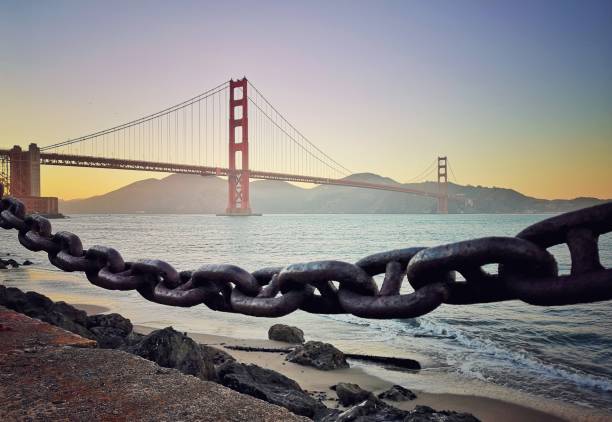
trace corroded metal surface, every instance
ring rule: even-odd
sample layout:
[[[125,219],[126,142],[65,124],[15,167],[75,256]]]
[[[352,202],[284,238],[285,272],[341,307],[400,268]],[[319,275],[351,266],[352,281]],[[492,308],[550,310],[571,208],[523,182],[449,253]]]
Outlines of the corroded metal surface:
[[[229,421],[233,422],[268,421],[308,421],[309,419],[294,415],[285,409],[239,393],[212,382],[207,382],[174,370],[160,367],[154,363],[130,354],[115,350],[91,348],[95,343],[53,326],[0,307],[0,316],[3,326],[0,333],[0,421],[21,420],[41,421],[54,420],[89,421],[99,420],[114,421]]]

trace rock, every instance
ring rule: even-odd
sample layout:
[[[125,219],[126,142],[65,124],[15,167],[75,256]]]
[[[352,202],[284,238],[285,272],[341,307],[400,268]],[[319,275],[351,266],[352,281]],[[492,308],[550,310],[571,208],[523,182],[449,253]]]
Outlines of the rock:
[[[27,259],[21,264],[24,266],[33,265],[33,261],[32,263],[31,261]]]
[[[304,333],[300,328],[286,325],[282,324],[275,324],[269,328],[268,334],[268,338],[271,340],[281,341],[283,342],[300,344],[304,343]]]
[[[344,411],[336,410],[320,420],[319,422],[403,422],[409,412],[398,409],[391,406],[376,398],[372,395],[367,399],[354,406]]]
[[[86,338],[95,339],[95,336],[82,324],[86,314],[63,302],[55,303],[45,296],[35,292],[29,292],[25,293],[16,288],[6,288],[1,285],[0,292],[0,304],[13,310],[48,323],[57,326]]]
[[[218,371],[219,382],[225,386],[237,391],[286,408],[296,414],[313,418],[327,414],[328,410],[324,405],[308,395],[295,381],[275,371],[263,368],[252,364],[248,365],[235,362],[227,362],[220,367]]]
[[[124,350],[155,362],[159,365],[163,367],[176,369],[185,374],[193,375],[204,380],[215,380],[216,376],[214,366],[212,360],[206,357],[197,343],[185,335],[176,331],[171,327],[154,331],[143,337],[141,341],[132,346],[128,347]]]
[[[64,315],[76,323],[86,327],[87,323],[87,313],[72,306],[62,301],[53,303],[52,308],[55,311],[60,313]]]
[[[86,316],[85,324],[94,335],[94,337],[98,343],[99,347],[104,348],[118,348],[130,343],[126,341],[127,336],[132,332],[132,325],[130,320],[116,313],[102,314]],[[135,340],[132,344],[138,343]]]
[[[17,312],[25,314],[29,316],[37,318],[51,309],[53,302],[45,296],[34,292],[25,293],[18,289],[9,287],[9,289],[3,286],[0,290],[0,305],[2,305]]]
[[[461,413],[449,411],[438,411],[426,406],[417,406],[413,411],[406,411],[393,407],[378,399],[372,396],[368,399],[344,411],[334,410],[324,417],[318,420],[318,422],[422,422],[478,422],[479,420],[472,415],[467,413]]]
[[[227,362],[234,362],[237,360],[227,352],[218,348],[203,344],[200,344],[199,346],[206,357],[211,360],[215,366],[219,366]]]
[[[132,346],[140,342],[146,336],[144,335],[133,331],[127,335],[124,339],[124,346],[122,347],[127,347]]]
[[[302,345],[297,347],[285,357],[287,361],[317,368],[323,370],[330,370],[350,367],[343,353],[331,344],[314,341],[310,341]]]
[[[93,334],[100,348],[113,349],[119,348],[125,344],[125,340],[127,336],[124,331],[113,327],[93,327],[89,329]]]
[[[3,262],[5,261],[0,260],[0,269],[3,270],[7,269],[7,265]]]
[[[52,300],[45,296],[36,292],[29,291],[24,294],[24,301],[26,311],[35,312],[41,313],[46,312],[51,310],[54,304]]]
[[[13,259],[9,259],[4,261],[5,265],[9,265],[13,268],[19,268],[20,264]]]
[[[130,320],[116,313],[112,313],[110,314],[100,314],[88,316],[86,320],[86,324],[87,328],[98,327],[110,327],[115,328],[125,333],[125,337],[132,331],[133,327]]]
[[[410,390],[403,387],[399,385],[395,385],[383,392],[378,395],[378,398],[383,399],[394,401],[407,401],[412,400],[417,398],[416,394]]]
[[[83,326],[75,322],[65,315],[59,312],[55,311],[51,311],[38,315],[28,315],[41,320],[48,323],[64,329],[65,330],[79,335],[88,339],[97,340],[93,333]]]
[[[359,385],[355,384],[347,383],[337,383],[335,390],[337,395],[340,403],[344,406],[350,406],[355,404],[360,403],[374,396],[372,393],[366,390],[362,389]]]
[[[471,414],[451,411],[439,411],[427,406],[419,405],[412,411],[408,415],[404,420],[406,422],[426,422],[430,421],[449,422],[480,422],[480,420]]]

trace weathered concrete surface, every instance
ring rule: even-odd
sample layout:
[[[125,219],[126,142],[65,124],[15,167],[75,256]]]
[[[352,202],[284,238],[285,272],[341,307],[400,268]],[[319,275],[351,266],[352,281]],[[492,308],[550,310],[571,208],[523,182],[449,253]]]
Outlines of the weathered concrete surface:
[[[36,348],[52,346],[66,346],[92,348],[96,346],[96,342],[92,340],[84,338],[54,326],[29,317],[0,306],[0,356],[12,352],[10,351],[26,350],[30,351]]]
[[[236,392],[217,384],[186,375],[172,369],[162,368],[150,361],[116,350],[92,348],[96,343],[58,328],[0,307],[0,416],[0,420],[69,420],[82,421],[100,420],[117,421],[156,420],[210,421],[309,421],[289,412],[285,409]]]

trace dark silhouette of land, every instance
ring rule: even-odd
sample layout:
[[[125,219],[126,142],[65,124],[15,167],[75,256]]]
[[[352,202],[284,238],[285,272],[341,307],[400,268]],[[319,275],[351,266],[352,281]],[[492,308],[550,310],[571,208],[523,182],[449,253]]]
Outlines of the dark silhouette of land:
[[[89,198],[60,202],[60,211],[67,214],[76,213],[215,213],[225,210],[227,199],[227,181],[218,177],[176,174],[160,179],[148,179],[136,182],[106,194]],[[251,200],[254,211],[264,213],[436,213],[436,199],[395,192],[336,186],[322,186],[306,189],[282,181],[253,181],[251,185]],[[564,212],[609,201],[595,198],[578,198],[570,200],[549,200],[530,197],[511,189],[476,186],[465,186],[449,183],[449,194],[462,197],[467,201],[451,201],[448,208],[450,213],[549,213]],[[350,179],[374,183],[400,184],[391,179],[368,173],[350,175]],[[402,186],[435,192],[437,188],[436,182],[413,183]]]

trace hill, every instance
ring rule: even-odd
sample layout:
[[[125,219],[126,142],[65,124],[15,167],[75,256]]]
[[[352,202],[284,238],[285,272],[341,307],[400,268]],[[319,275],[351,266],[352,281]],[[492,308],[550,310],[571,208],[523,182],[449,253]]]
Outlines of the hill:
[[[227,180],[212,176],[174,174],[161,179],[147,179],[133,183],[106,194],[78,200],[60,201],[60,211],[67,214],[82,213],[217,213],[225,210],[227,199]],[[435,199],[401,193],[340,186],[323,185],[308,189],[280,181],[259,180],[251,183],[251,204],[255,212],[265,213],[436,213],[436,203]],[[453,213],[526,213],[563,212],[605,202],[596,198],[578,198],[571,200],[548,200],[529,197],[514,190],[495,187],[465,186],[449,183],[449,194],[465,198],[466,201],[450,201],[448,210]],[[346,179],[366,182],[392,184],[423,190],[435,191],[438,187],[435,182],[404,184],[370,173],[349,175]]]

